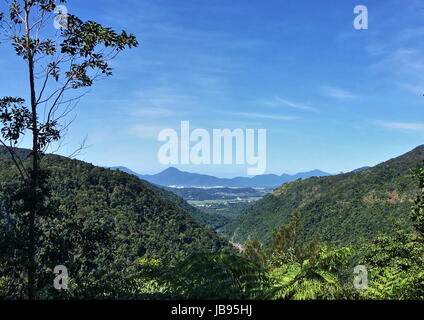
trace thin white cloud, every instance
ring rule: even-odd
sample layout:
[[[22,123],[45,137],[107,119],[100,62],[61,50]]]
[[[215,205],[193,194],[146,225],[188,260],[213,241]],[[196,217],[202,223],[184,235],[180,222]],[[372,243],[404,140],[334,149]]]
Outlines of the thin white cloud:
[[[331,86],[323,86],[324,94],[329,97],[334,98],[338,100],[342,100],[344,101],[349,100],[353,100],[357,98],[358,97],[354,94],[346,90],[339,88]]]
[[[268,114],[259,113],[239,112],[233,112],[232,115],[236,115],[245,117],[254,118],[266,119],[275,120],[280,120],[289,121],[299,119],[296,117],[288,116],[284,115]]]
[[[293,108],[301,110],[310,111],[317,111],[317,109],[313,107],[302,104],[296,103],[293,102],[282,98],[277,96],[275,99],[279,104],[282,104],[287,106]]]
[[[377,123],[377,124],[384,127],[392,129],[406,130],[411,131],[424,131],[424,123],[403,122],[402,122],[381,121]]]
[[[108,100],[107,102],[120,106],[119,112],[127,115],[131,117],[130,119],[138,121],[141,119],[146,120],[153,120],[173,117],[177,114],[181,115],[194,109],[199,105],[199,99],[194,95],[188,94],[184,91],[177,88],[165,87],[159,87],[151,89],[138,90],[131,93],[127,99]]]
[[[423,52],[415,49],[405,48],[399,48],[388,55],[383,59],[377,63],[371,66],[371,70],[384,71],[389,70],[400,76],[405,76],[423,79],[424,64],[423,60],[424,56]]]
[[[424,51],[405,47],[401,47],[386,55],[378,62],[370,66],[371,71],[385,74],[388,79],[393,78],[394,85],[397,85],[405,90],[415,94],[422,94],[424,87]]]

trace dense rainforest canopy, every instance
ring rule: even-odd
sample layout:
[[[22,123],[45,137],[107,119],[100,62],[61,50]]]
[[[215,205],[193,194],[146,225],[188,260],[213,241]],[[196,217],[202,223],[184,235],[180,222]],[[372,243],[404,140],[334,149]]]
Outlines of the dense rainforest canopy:
[[[300,212],[292,215],[287,223],[274,228],[269,242],[265,243],[253,238],[247,242],[245,250],[240,255],[220,236],[201,226],[185,211],[173,202],[166,199],[175,196],[131,175],[58,156],[47,156],[42,160],[51,173],[48,181],[51,191],[47,207],[55,212],[39,218],[39,240],[37,244],[37,299],[61,298],[68,299],[248,299],[296,299],[424,299],[424,261],[423,216],[424,168],[417,168],[402,177],[416,194],[415,203],[411,201],[403,215],[408,227],[394,226],[389,234],[380,233],[373,238],[356,244],[336,245],[315,237],[305,241],[305,225]],[[15,299],[25,297],[25,269],[21,267],[25,255],[24,242],[20,237],[21,227],[16,215],[21,209],[12,197],[20,188],[13,165],[4,153],[0,165],[0,299]],[[65,265],[69,271],[69,289],[60,291],[56,290],[52,286],[53,269],[55,265]],[[365,268],[367,277],[358,279],[355,271],[358,266]],[[23,157],[27,151],[21,150]],[[355,284],[365,284],[358,288]],[[186,205],[179,200],[181,206]]]
[[[129,174],[102,168],[80,161],[57,156],[48,156],[43,159],[43,164],[51,173],[48,183],[51,190],[49,201],[55,208],[55,218],[51,219],[40,217],[40,239],[38,256],[39,262],[47,271],[54,267],[48,264],[53,262],[57,265],[74,265],[73,272],[89,278],[88,274],[94,271],[93,277],[109,277],[108,272],[116,272],[115,276],[124,275],[125,271],[136,259],[158,259],[166,265],[171,265],[194,254],[205,253],[234,253],[235,251],[228,242],[212,231],[202,227],[185,211],[177,205],[185,207],[186,202],[170,192],[158,188]],[[15,254],[20,251],[24,258],[23,248],[19,245],[19,225],[15,224],[14,212],[16,205],[11,197],[20,188],[13,163],[7,159],[7,154],[3,152],[3,159],[0,159],[0,249],[0,261],[7,261],[4,271],[10,268],[12,273],[14,264],[20,265]],[[103,271],[92,269],[98,267],[102,264]],[[56,260],[47,262],[42,259],[52,259]],[[20,274],[14,274],[18,279]],[[172,197],[172,201],[166,200]]]
[[[410,169],[420,165],[424,159],[424,146],[420,146],[410,152],[366,170],[325,177],[319,177],[291,182],[283,185],[270,194],[258,201],[226,226],[221,231],[236,242],[244,243],[251,237],[255,237],[269,245],[271,241],[273,232],[276,226],[288,223],[295,212],[299,213],[304,227],[300,234],[303,240],[308,241],[319,235],[321,240],[337,244],[348,244],[357,243],[361,238],[372,239],[380,232],[393,233],[396,225],[407,230],[411,230],[412,226],[408,213],[418,191],[417,187],[413,180],[408,176]]]

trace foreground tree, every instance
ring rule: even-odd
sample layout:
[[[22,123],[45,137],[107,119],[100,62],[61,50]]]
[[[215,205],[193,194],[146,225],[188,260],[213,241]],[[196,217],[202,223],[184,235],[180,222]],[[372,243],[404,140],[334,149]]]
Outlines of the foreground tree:
[[[37,271],[36,251],[40,249],[37,245],[41,237],[37,229],[40,218],[47,219],[58,213],[49,199],[48,172],[42,165],[43,154],[53,142],[59,142],[69,124],[66,119],[84,93],[84,89],[92,86],[95,80],[113,75],[108,62],[121,51],[138,45],[135,36],[124,31],[118,33],[92,21],[84,22],[75,15],[67,14],[64,6],[55,4],[66,0],[15,0],[6,2],[7,8],[0,7],[0,42],[11,44],[15,52],[26,64],[29,91],[28,98],[9,96],[0,98],[0,120],[1,136],[0,143],[7,151],[14,163],[22,184],[15,186],[18,191],[14,194],[12,207],[16,210],[13,225],[16,239],[23,237],[18,247],[26,254],[20,261],[26,270],[27,278],[27,298],[36,299]],[[31,152],[23,154],[17,151],[16,146],[27,133],[31,138]],[[57,31],[53,27],[53,21],[56,21]],[[47,36],[54,30],[55,35],[51,37]]]
[[[369,290],[363,292],[363,297],[367,299],[384,299],[399,300],[424,299],[424,188],[424,167],[420,166],[411,170],[411,176],[416,179],[418,187],[418,194],[411,212],[411,216],[415,229],[415,233],[411,233],[400,230],[393,236],[381,235],[375,239],[372,243],[365,245],[362,251],[364,252],[363,263],[367,266],[370,277],[370,286]]]
[[[415,228],[420,237],[422,241],[424,237],[424,167],[422,166],[416,168],[411,171],[413,177],[417,180],[419,191],[417,198],[415,201],[415,205],[412,211],[412,219],[414,223]]]
[[[276,229],[273,233],[271,246],[267,248],[262,245],[256,240],[252,240],[246,245],[246,249],[243,253],[244,257],[265,269],[267,281],[262,283],[263,290],[254,298],[272,300],[300,300],[323,299],[351,299],[355,298],[355,293],[350,286],[346,285],[352,256],[354,252],[351,248],[333,248],[320,242],[317,237],[306,243],[302,243],[300,236],[302,230],[301,217],[296,212],[288,223]]]
[[[304,245],[298,238],[301,228],[299,216],[295,214],[289,223],[278,228],[273,234],[272,247],[265,248],[256,240],[252,240],[247,244],[244,256],[267,270],[268,281],[262,294],[257,296],[262,299],[293,299],[297,300],[322,299],[372,299],[403,300],[424,299],[424,185],[424,167],[418,167],[410,171],[412,177],[416,179],[418,187],[418,194],[411,212],[411,217],[415,228],[415,232],[400,230],[393,235],[380,235],[371,242],[365,242],[358,251],[351,248],[332,248],[316,240]],[[352,287],[352,270],[355,265],[366,265],[368,276],[368,288],[357,290]]]

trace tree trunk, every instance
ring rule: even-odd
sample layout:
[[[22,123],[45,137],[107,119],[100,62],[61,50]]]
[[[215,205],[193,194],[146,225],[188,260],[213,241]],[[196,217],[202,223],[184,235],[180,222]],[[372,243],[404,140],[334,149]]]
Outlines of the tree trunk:
[[[29,184],[30,183],[31,195],[28,195],[30,200],[29,207],[29,234],[28,263],[28,297],[31,301],[36,299],[36,263],[35,259],[36,233],[36,220],[38,204],[37,191],[38,185],[39,163],[38,137],[37,116],[37,106],[35,90],[34,69],[34,63],[33,54],[31,48],[30,30],[29,23],[30,4],[27,4],[25,10],[26,42],[26,47],[29,73],[32,119],[32,133],[33,137],[32,150],[32,167]]]

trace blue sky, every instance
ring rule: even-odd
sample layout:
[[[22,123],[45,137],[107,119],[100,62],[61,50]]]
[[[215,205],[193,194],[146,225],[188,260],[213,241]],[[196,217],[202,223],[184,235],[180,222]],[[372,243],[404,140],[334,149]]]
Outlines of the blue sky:
[[[157,141],[157,133],[163,128],[179,128],[180,121],[189,120],[192,128],[217,129],[267,129],[267,173],[292,173],[311,170],[316,168],[333,173],[344,172],[366,165],[373,165],[404,153],[424,143],[424,4],[417,0],[369,0],[365,1],[335,0],[262,1],[194,0],[123,0],[74,0],[67,3],[68,10],[84,19],[88,19],[136,34],[141,47],[122,53],[113,63],[114,77],[96,84],[77,106],[77,118],[70,129],[60,153],[67,155],[87,135],[89,147],[78,158],[102,166],[122,165],[141,173],[155,173],[167,167],[158,163],[157,154],[162,142]],[[26,89],[19,85],[25,73],[9,48],[2,45],[0,59],[0,95],[26,95]],[[180,165],[180,169],[226,177],[246,175],[246,166]],[[353,8],[360,4],[367,5],[369,12],[369,29],[358,31],[353,28]]]

